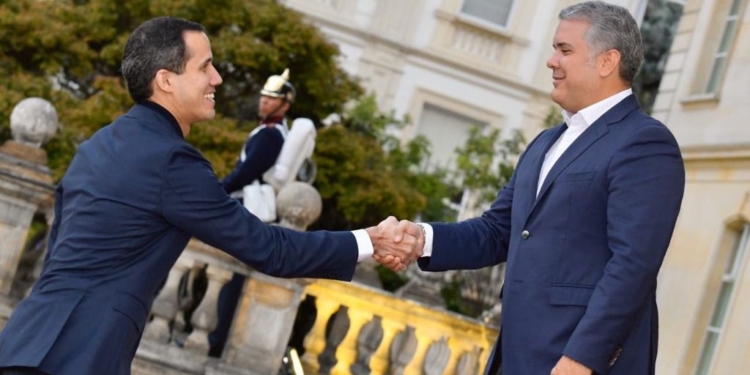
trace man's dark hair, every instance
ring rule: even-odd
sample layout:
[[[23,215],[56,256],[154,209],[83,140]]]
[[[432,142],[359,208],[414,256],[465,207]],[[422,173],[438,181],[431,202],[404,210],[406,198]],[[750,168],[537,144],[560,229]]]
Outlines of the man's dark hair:
[[[131,98],[136,102],[145,100],[153,96],[152,82],[158,70],[165,69],[179,74],[183,72],[187,62],[190,57],[187,53],[183,35],[186,31],[206,32],[203,26],[197,23],[183,19],[168,17],[158,17],[142,23],[131,35],[126,44],[121,65],[121,71],[126,83]]]

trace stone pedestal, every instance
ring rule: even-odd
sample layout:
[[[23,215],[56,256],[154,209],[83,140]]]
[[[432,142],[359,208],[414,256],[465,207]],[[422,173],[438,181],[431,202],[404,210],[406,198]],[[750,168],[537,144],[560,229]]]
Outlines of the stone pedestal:
[[[291,280],[275,278],[254,272],[248,280],[230,333],[229,342],[224,358],[229,365],[240,368],[251,368],[255,372],[263,374],[277,374],[281,365],[282,358],[291,334],[298,307],[307,282],[303,280]]]
[[[40,212],[47,214],[48,220],[54,200],[54,190],[53,181],[48,168],[46,152],[39,147],[54,135],[58,126],[57,113],[53,106],[42,98],[29,98],[21,101],[13,110],[10,117],[10,125],[14,140],[5,142],[0,148],[0,329],[4,326],[17,301],[11,294],[29,229],[35,213]]]
[[[0,238],[4,239],[0,243],[0,295],[8,296],[18,267],[29,228],[35,213],[48,211],[54,202],[54,190],[53,181],[46,166],[46,153],[42,150],[14,141],[7,141],[0,149]]]

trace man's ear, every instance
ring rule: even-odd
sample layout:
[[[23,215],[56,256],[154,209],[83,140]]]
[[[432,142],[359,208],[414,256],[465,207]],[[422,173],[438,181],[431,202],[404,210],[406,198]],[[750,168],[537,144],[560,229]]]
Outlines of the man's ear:
[[[154,80],[155,86],[154,88],[164,92],[170,93],[174,91],[174,87],[170,80],[173,76],[173,73],[165,69],[161,69],[157,71]]]
[[[619,67],[621,59],[621,55],[619,51],[615,49],[611,49],[602,53],[599,57],[599,73],[602,78],[609,76],[614,73],[619,76]]]

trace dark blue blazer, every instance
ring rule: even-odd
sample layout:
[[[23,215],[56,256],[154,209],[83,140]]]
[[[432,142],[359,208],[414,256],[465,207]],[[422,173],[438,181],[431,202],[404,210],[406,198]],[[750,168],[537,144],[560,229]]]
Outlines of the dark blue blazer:
[[[501,190],[491,208],[478,218],[455,224],[434,223],[434,246],[432,256],[419,261],[424,270],[474,269],[508,262],[504,286],[501,336],[487,365],[502,365],[503,375],[548,375],[561,356],[566,355],[593,369],[595,373],[616,375],[653,374],[657,347],[658,321],[655,297],[657,275],[672,235],[684,191],[684,166],[677,143],[666,127],[640,110],[635,97],[629,96],[597,120],[564,152],[548,174],[537,197],[537,183],[545,154],[565,129],[565,124],[544,131],[528,146],[507,186]]]
[[[191,236],[222,250],[260,271],[279,277],[309,277],[351,280],[357,258],[357,244],[350,232],[298,232],[264,224],[226,194],[206,159],[185,141],[175,119],[163,108],[150,102],[136,105],[126,114],[100,130],[80,146],[57,190],[54,221],[43,271],[31,294],[18,305],[0,336],[0,367],[17,366],[35,367],[52,374],[128,374],[155,295]]]

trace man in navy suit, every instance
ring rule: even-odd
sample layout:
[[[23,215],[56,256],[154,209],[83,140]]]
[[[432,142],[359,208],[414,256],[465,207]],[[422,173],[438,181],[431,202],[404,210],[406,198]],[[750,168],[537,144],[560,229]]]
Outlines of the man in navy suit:
[[[420,268],[430,271],[480,268],[508,262],[503,293],[502,330],[485,371],[490,374],[525,375],[561,375],[586,374],[635,375],[654,374],[657,349],[658,320],[655,294],[658,273],[670,241],[681,204],[684,187],[684,167],[678,145],[667,127],[641,111],[630,87],[643,58],[639,27],[625,8],[601,2],[585,2],[562,10],[553,42],[554,52],[546,64],[552,71],[552,99],[562,107],[565,123],[541,133],[527,148],[518,163],[515,174],[483,216],[455,224],[434,223],[418,225],[402,220],[396,232],[426,237],[424,256],[418,260]],[[393,257],[376,257],[390,265],[401,264]]]
[[[412,237],[407,245],[398,247],[383,233],[387,225],[395,226],[397,220],[390,218],[377,227],[351,232],[298,232],[263,224],[226,193],[205,158],[184,140],[192,124],[215,117],[214,94],[222,80],[212,63],[210,43],[201,25],[186,20],[164,17],[147,21],[136,29],[127,42],[121,68],[130,94],[136,104],[130,111],[99,131],[81,145],[56,191],[55,214],[43,271],[29,296],[17,306],[0,336],[0,374],[71,374],[128,374],[156,292],[192,236],[224,251],[260,271],[279,277],[308,277],[350,280],[357,261],[375,254],[392,254],[413,260],[419,253],[411,253],[422,245]],[[378,248],[357,251],[359,245],[370,241]]]

